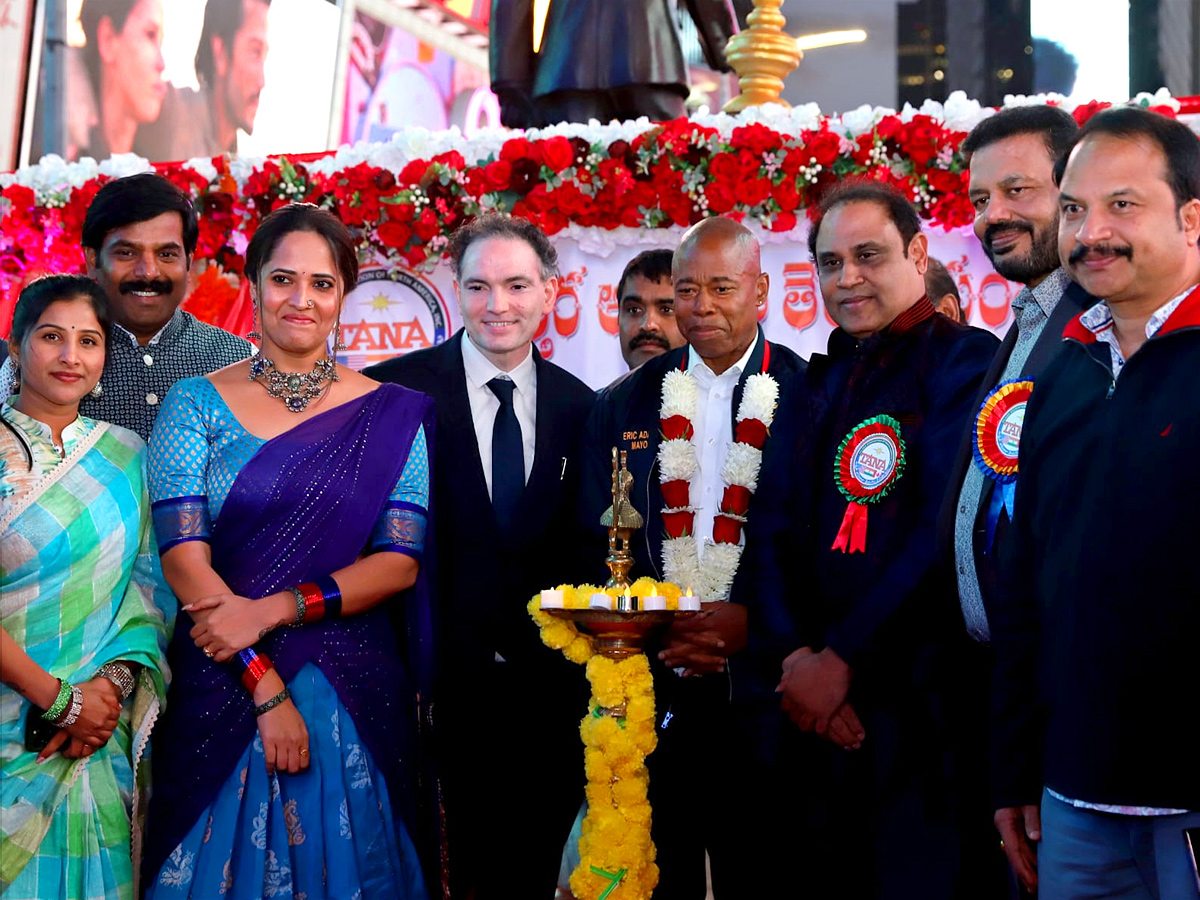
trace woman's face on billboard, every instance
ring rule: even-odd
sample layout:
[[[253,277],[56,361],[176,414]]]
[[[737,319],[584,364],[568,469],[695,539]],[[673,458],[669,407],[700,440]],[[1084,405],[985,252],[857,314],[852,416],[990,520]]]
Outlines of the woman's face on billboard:
[[[101,20],[98,36],[99,53],[105,75],[102,79],[100,105],[102,114],[106,107],[106,95],[112,99],[119,99],[126,112],[138,122],[151,122],[157,119],[166,91],[166,82],[162,79],[165,65],[161,47],[163,38],[163,17],[161,0],[140,0],[133,7],[121,30],[117,31],[108,19]]]

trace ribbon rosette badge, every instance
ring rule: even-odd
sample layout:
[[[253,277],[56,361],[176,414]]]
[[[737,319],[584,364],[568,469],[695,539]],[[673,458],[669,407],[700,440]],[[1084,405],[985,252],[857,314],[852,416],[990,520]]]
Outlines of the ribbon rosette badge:
[[[987,515],[986,532],[987,548],[991,548],[1000,512],[1003,508],[1012,519],[1020,444],[1026,407],[1034,386],[1032,380],[1007,382],[996,387],[983,402],[976,420],[972,445],[974,461],[984,475],[997,483],[997,489],[993,492]]]
[[[838,489],[849,502],[832,549],[847,552],[865,552],[868,506],[880,502],[890,491],[902,474],[905,463],[905,445],[901,437],[900,423],[890,416],[882,415],[867,419],[855,427],[842,441],[835,456],[834,475]]]

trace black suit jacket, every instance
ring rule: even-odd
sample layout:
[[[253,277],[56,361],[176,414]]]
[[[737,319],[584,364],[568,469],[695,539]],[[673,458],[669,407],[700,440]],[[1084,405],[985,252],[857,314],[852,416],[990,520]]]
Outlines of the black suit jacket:
[[[470,409],[461,345],[465,333],[461,330],[445,343],[370,367],[363,373],[377,380],[401,384],[428,394],[435,402],[438,423],[435,450],[433,492],[437,598],[441,624],[443,683],[470,691],[495,663],[497,654],[516,669],[549,672],[574,681],[582,678],[580,668],[544,646],[525,607],[532,596],[547,586],[585,581],[574,507],[580,476],[580,443],[585,422],[596,394],[579,379],[542,358],[533,348],[537,377],[535,457],[517,515],[518,527],[506,532],[499,528],[487,490]]]
[[[1062,346],[1064,328],[1074,317],[1094,303],[1095,299],[1072,281],[1065,290],[1021,370],[1020,378],[1036,380]],[[939,512],[937,536],[939,553],[952,579],[955,571],[955,530],[956,510],[964,479],[972,463],[972,446],[975,418],[973,414],[960,440],[954,461],[950,485]],[[990,608],[997,591],[995,560],[998,556],[1009,524],[1007,514],[1002,512],[997,524],[991,553],[985,552],[987,512],[995,484],[991,479],[985,479],[978,506],[973,530],[976,568],[985,609],[990,616]],[[998,385],[1017,341],[1018,331],[1014,323],[1008,331],[990,365],[972,409],[976,413],[989,393]]]
[[[782,345],[771,343],[768,371],[780,385],[778,407],[764,448],[758,488],[750,502],[744,531],[746,547],[731,589],[730,600],[747,606],[752,641],[741,667],[748,677],[733,679],[738,696],[773,697],[783,657],[797,646],[792,639],[791,619],[785,601],[788,588],[780,578],[776,536],[786,531],[795,512],[789,501],[793,493],[789,486],[796,473],[792,463],[799,440],[800,385],[807,365],[797,354]],[[611,503],[611,449],[615,446],[628,451],[628,466],[634,481],[630,496],[634,506],[645,518],[645,528],[634,536],[632,550],[635,560],[632,577],[650,576],[661,581],[661,549],[665,533],[661,515],[663,504],[656,457],[661,435],[659,421],[662,382],[669,369],[681,367],[685,347],[653,358],[602,392],[587,426],[585,449],[583,525],[591,530],[592,558],[601,563],[606,553],[606,533],[599,525],[599,517]],[[746,378],[761,370],[766,340],[760,328],[759,340],[734,393],[729,415],[735,420]],[[592,573],[597,580],[607,577],[598,565]]]

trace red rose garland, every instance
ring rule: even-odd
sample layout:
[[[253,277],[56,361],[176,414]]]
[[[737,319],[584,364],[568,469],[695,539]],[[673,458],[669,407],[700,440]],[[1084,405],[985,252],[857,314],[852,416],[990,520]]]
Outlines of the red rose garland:
[[[742,554],[741,535],[762,463],[762,452],[778,401],[779,385],[766,371],[769,359],[769,344],[764,350],[763,371],[748,377],[738,411],[734,439],[730,442],[721,475],[726,485],[713,525],[713,536],[701,560],[695,534],[695,507],[691,504],[690,481],[699,468],[695,447],[691,440],[695,432],[692,423],[700,393],[694,378],[682,370],[672,370],[664,377],[660,410],[661,441],[658,453],[659,472],[664,505],[662,513],[666,538],[661,552],[665,580],[694,591],[706,600],[726,600]]]

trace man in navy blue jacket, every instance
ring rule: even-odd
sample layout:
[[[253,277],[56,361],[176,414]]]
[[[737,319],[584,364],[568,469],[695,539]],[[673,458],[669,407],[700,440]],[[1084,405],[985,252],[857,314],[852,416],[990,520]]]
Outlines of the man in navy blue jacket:
[[[991,831],[986,808],[963,809],[964,783],[976,770],[966,762],[961,744],[956,668],[964,641],[953,591],[936,569],[935,525],[960,435],[998,343],[992,335],[937,315],[923,287],[928,245],[913,207],[893,188],[869,181],[839,184],[823,198],[810,238],[826,308],[839,326],[830,336],[827,354],[812,356],[805,381],[808,409],[797,464],[801,486],[786,582],[798,633],[780,682],[784,709],[804,734],[793,735],[792,762],[798,792],[812,812],[808,840],[822,863],[805,872],[805,885],[815,896],[973,898],[987,895],[971,873]]]
[[[1194,568],[1200,484],[1194,473],[1200,426],[1196,389],[1200,347],[1200,145],[1186,126],[1145,110],[1121,107],[1090,118],[1055,171],[1060,188],[1059,253],[1075,281],[1101,301],[1068,323],[1063,347],[1037,383],[1025,412],[1011,540],[1006,543],[993,631],[996,648],[993,767],[998,817],[1029,821],[1041,807],[1041,847],[1024,865],[1036,869],[1040,895],[1049,898],[1198,898],[1194,843],[1189,850],[1185,830],[1200,828],[1200,750],[1195,739],[1197,665],[1195,643],[1200,627]]]
[[[647,575],[693,588],[704,599],[702,616],[676,625],[664,640],[655,674],[660,743],[648,760],[654,837],[661,877],[655,900],[704,900],[706,849],[711,859],[713,892],[718,899],[782,895],[788,885],[775,879],[789,864],[782,849],[773,849],[782,813],[772,776],[780,718],[774,690],[782,654],[779,636],[790,629],[774,546],[795,511],[786,502],[790,492],[804,362],[788,348],[767,341],[756,321],[769,292],[769,276],[762,272],[758,242],[746,228],[730,219],[712,217],[685,233],[673,261],[676,318],[688,345],[650,360],[601,393],[586,429],[583,515],[595,531],[596,560],[605,552],[597,520],[610,502],[611,447],[626,450],[633,483],[629,496],[647,524],[633,541],[634,576]],[[761,466],[746,505],[730,487],[729,458],[746,454],[746,441],[761,444]],[[671,383],[690,409],[691,436],[664,441],[664,382]],[[761,398],[765,374],[777,388],[767,435],[750,433],[735,421]],[[665,442],[693,461],[690,477],[680,477],[678,455],[659,456]],[[740,515],[740,537],[725,530],[738,520],[721,514],[732,511]]]

